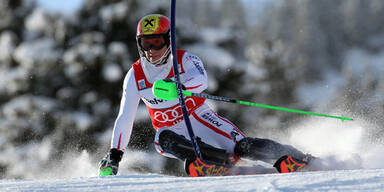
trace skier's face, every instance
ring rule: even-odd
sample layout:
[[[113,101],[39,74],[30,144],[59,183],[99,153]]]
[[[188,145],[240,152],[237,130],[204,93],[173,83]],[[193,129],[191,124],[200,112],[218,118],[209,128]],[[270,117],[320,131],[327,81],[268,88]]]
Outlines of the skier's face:
[[[145,53],[146,58],[152,63],[154,63],[160,60],[163,56],[167,50],[168,47],[166,45],[163,38],[155,38],[151,39],[142,39],[142,41],[141,43]]]

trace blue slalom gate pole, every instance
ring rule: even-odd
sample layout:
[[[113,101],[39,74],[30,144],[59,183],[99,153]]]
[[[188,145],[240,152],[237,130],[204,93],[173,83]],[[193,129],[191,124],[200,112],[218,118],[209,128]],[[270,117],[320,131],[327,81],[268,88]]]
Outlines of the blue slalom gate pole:
[[[196,157],[202,159],[201,151],[197,142],[196,136],[194,134],[188,114],[188,113],[183,95],[182,88],[182,84],[181,84],[179,75],[177,59],[176,44],[175,18],[176,8],[176,0],[171,0],[171,19],[170,17],[171,23],[171,51],[173,58],[173,66],[174,74],[177,90],[178,97],[179,101],[182,111],[185,123],[195,152]]]

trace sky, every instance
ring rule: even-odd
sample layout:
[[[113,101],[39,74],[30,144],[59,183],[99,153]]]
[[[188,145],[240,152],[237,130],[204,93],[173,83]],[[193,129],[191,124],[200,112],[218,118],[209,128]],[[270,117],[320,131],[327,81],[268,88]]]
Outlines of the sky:
[[[57,12],[66,13],[70,13],[81,7],[83,0],[36,0],[40,6],[47,10]]]

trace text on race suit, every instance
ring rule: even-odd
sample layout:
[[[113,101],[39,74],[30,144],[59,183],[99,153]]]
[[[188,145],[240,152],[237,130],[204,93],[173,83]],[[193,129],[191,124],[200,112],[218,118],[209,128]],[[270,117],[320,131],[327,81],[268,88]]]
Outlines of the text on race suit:
[[[163,99],[159,99],[155,98],[151,100],[151,99],[144,98],[145,100],[151,104],[156,105],[154,104],[159,104],[163,102],[165,101]]]
[[[208,113],[203,114],[202,117],[209,122],[217,126],[218,127],[222,126],[223,124],[219,122],[217,117],[213,116],[212,114],[207,112]]]

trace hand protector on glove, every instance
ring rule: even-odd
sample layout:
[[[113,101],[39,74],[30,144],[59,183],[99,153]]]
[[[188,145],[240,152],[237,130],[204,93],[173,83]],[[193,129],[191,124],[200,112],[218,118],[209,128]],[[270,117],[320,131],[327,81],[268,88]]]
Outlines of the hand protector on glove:
[[[99,163],[99,175],[101,176],[116,175],[118,171],[119,161],[120,163],[123,153],[124,152],[115,148],[111,148],[109,152]]]

